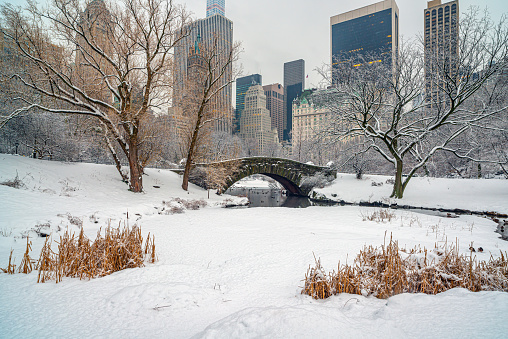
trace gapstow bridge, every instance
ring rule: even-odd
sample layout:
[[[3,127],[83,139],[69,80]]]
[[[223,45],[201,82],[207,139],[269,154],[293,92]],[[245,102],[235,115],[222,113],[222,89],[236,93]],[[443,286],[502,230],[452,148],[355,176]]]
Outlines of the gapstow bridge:
[[[206,174],[211,169],[217,172],[222,172],[225,176],[218,190],[219,193],[223,193],[236,182],[246,177],[256,174],[261,174],[269,177],[280,183],[287,191],[289,195],[308,196],[314,187],[321,186],[326,181],[331,181],[336,178],[336,170],[328,167],[322,167],[285,159],[265,157],[251,157],[206,164],[198,164],[194,165],[189,181],[201,187],[206,188]]]

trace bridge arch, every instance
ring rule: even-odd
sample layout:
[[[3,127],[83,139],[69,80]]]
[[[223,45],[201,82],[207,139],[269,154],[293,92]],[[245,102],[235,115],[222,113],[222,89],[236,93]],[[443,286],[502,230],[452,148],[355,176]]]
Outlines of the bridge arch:
[[[208,164],[197,164],[196,167],[212,167],[216,166],[230,169],[228,176],[219,192],[223,193],[236,182],[246,177],[256,174],[260,174],[265,175],[277,181],[292,195],[307,196],[314,187],[316,180],[311,180],[317,176],[320,175],[329,180],[336,178],[336,172],[330,168],[306,164],[291,160],[286,159],[263,157],[253,157],[249,158],[244,158]]]
[[[294,195],[302,196],[304,194],[299,186],[293,181],[287,178],[277,174],[264,172],[254,173],[255,174],[261,174],[271,178],[280,183],[289,194]],[[235,183],[246,177],[253,175],[253,174],[246,175],[236,176],[227,181],[227,184],[221,188],[220,192],[223,193],[229,189]]]

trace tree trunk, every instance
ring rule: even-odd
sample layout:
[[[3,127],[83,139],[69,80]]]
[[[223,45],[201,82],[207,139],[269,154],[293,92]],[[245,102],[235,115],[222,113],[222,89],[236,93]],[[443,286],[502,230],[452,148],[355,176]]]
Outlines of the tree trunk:
[[[200,120],[199,118],[196,124],[189,149],[185,167],[183,178],[182,186],[183,190],[187,191],[188,189],[188,185],[190,174],[191,167],[194,155],[194,150],[196,146],[198,133],[199,131],[199,126]]]
[[[121,177],[123,182],[127,183],[129,182],[128,177],[122,170],[121,167],[121,163],[119,158],[113,146],[110,141],[109,137],[106,134],[104,137],[108,148],[115,162],[115,165]]]
[[[394,184],[392,193],[390,197],[392,198],[401,199],[403,196],[403,194],[405,186],[403,183],[402,178],[403,167],[403,163],[401,160],[397,160],[396,163],[396,167],[395,182]]]
[[[129,145],[128,158],[130,170],[130,178],[129,189],[133,192],[137,193],[142,192],[143,188],[142,183],[142,172],[139,164],[138,157],[138,141],[136,136],[131,136],[129,139]]]

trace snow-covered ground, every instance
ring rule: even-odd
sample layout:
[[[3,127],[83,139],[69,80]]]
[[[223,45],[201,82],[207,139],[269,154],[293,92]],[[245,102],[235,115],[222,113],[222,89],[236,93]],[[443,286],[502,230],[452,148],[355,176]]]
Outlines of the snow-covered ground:
[[[403,199],[398,200],[389,198],[392,192],[393,184],[388,183],[391,177],[378,175],[365,175],[362,180],[357,180],[354,174],[345,174],[339,173],[336,180],[331,185],[324,188],[314,190],[333,200],[341,200],[357,203],[361,201],[372,202],[396,203],[400,205],[407,205],[417,207],[453,209],[464,209],[472,211],[483,212],[489,211],[506,214],[508,213],[508,180],[496,179],[452,179],[421,177],[415,177],[411,179],[404,193]],[[374,183],[380,186],[373,186]]]
[[[86,235],[93,239],[99,227],[126,221],[139,224],[145,234],[154,234],[159,262],[140,268],[125,270],[106,277],[88,281],[68,278],[60,283],[37,284],[37,273],[8,275],[0,273],[0,337],[11,338],[83,337],[224,338],[304,338],[308,337],[343,338],[471,337],[504,338],[508,332],[508,324],[504,319],[508,311],[508,293],[496,292],[473,293],[462,289],[455,289],[439,295],[403,294],[385,300],[345,294],[318,301],[300,293],[306,270],[318,256],[326,270],[334,270],[338,263],[351,262],[364,244],[380,245],[390,233],[403,246],[412,247],[418,244],[432,249],[436,243],[459,241],[464,253],[470,245],[484,247],[485,253],[476,253],[477,259],[486,259],[508,249],[508,242],[499,239],[495,223],[487,219],[470,216],[450,219],[395,209],[396,218],[389,223],[364,222],[362,218],[376,209],[357,207],[311,207],[304,209],[269,208],[221,209],[224,199],[236,199],[228,196],[219,197],[194,186],[186,193],[180,189],[181,178],[168,170],[147,169],[144,179],[145,194],[130,193],[112,166],[48,162],[0,154],[0,182],[15,178],[16,171],[26,186],[18,189],[0,185],[0,267],[6,267],[11,247],[19,265],[26,241],[21,235],[31,235],[33,244],[32,256],[36,258],[45,239],[36,237],[35,228],[49,228],[55,238],[67,227],[77,232],[79,227],[69,222],[74,217],[81,218]],[[508,212],[508,188],[506,180],[454,180],[418,178],[409,184],[403,204]],[[319,191],[336,199],[373,201],[389,195],[390,185],[371,186],[371,181],[384,182],[388,178],[373,176],[358,182],[348,175],[340,175],[333,185]],[[205,199],[209,206],[200,210],[187,210],[181,214],[165,214],[164,203],[178,197],[184,199]]]

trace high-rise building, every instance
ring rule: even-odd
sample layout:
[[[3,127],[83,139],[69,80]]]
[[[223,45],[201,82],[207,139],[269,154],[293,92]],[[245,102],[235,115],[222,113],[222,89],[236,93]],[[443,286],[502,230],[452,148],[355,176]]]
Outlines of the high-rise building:
[[[284,124],[284,87],[280,84],[277,83],[269,85],[263,86],[263,87],[267,102],[267,108],[270,112],[272,128],[276,128],[277,130],[279,140],[283,140]]]
[[[255,85],[250,87],[245,96],[245,107],[242,113],[240,127],[240,137],[245,140],[250,154],[255,154],[259,155],[264,153],[268,148],[272,144],[278,143],[277,131],[272,129],[271,122],[270,113],[266,106],[266,98],[262,86],[258,85]],[[250,144],[248,140],[255,140],[254,144]]]
[[[256,85],[262,85],[262,76],[259,74],[254,74],[243,77],[236,79],[236,98],[235,121],[235,132],[240,132],[240,127],[241,113],[245,106],[245,96],[250,87]]]
[[[343,67],[359,67],[366,63],[371,64],[381,62],[391,65],[398,49],[399,21],[399,14],[397,5],[394,0],[386,0],[351,11],[331,17],[330,19],[331,41],[332,84],[340,83],[340,69]]]
[[[207,5],[206,16],[209,17],[214,15],[217,14],[224,16],[225,16],[225,0],[207,0]]]
[[[190,30],[190,34],[183,38],[175,47],[175,80],[173,102],[173,106],[179,106],[179,101],[186,89],[185,81],[188,77],[189,56],[191,50],[198,39],[203,49],[211,48],[216,43],[217,52],[224,53],[233,47],[233,22],[224,16],[224,11],[215,13],[207,18],[198,20],[186,27]],[[220,131],[231,132],[233,125],[232,92],[232,85],[230,84],[224,87],[211,104],[211,109],[218,118],[215,123],[215,130]],[[227,66],[226,74],[220,80],[219,87],[231,82],[232,74],[232,63]],[[218,2],[222,2],[222,8],[224,8],[224,0]]]
[[[445,105],[445,99],[443,93],[438,89],[445,84],[438,76],[449,76],[453,78],[457,73],[457,67],[455,61],[458,54],[459,16],[459,7],[458,0],[452,1],[442,4],[440,0],[428,1],[428,7],[424,11],[424,21],[425,67],[426,89],[426,99],[430,106],[434,107],[440,103]],[[450,73],[446,75],[442,71]]]
[[[305,64],[304,60],[300,59],[290,62],[284,63],[284,127],[283,140],[290,141],[291,137],[292,123],[292,101],[302,94],[305,84]]]
[[[111,15],[103,0],[93,0],[87,6],[84,11],[80,16],[80,25],[83,29],[84,37],[80,36],[76,37],[78,41],[75,57],[75,61],[80,79],[82,89],[89,95],[102,101],[111,102],[113,101],[111,94],[105,79],[112,78],[115,73],[113,68],[109,64],[103,56],[93,50],[84,39],[90,39],[95,46],[102,49],[106,55],[111,55],[113,46],[111,39]],[[97,71],[95,67],[99,67],[101,72]]]

